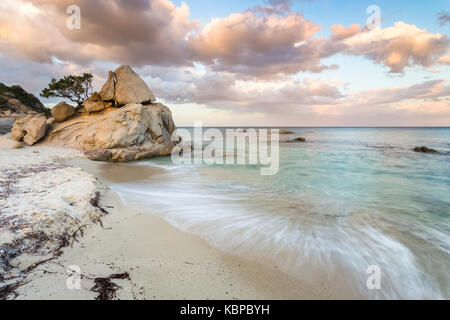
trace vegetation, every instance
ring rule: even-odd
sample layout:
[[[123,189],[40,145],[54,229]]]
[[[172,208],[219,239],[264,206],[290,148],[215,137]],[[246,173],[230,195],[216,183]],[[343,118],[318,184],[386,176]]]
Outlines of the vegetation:
[[[40,101],[40,100],[33,95],[25,91],[21,86],[15,85],[9,87],[2,83],[0,83],[0,108],[5,109],[10,109],[14,111],[15,107],[9,104],[8,100],[12,98],[19,100],[22,104],[31,110],[37,112],[42,113],[48,116],[50,115],[50,110],[45,107]]]
[[[84,73],[80,76],[69,75],[59,80],[53,78],[49,86],[41,91],[40,96],[45,98],[54,97],[59,97],[67,99],[78,104],[78,106],[81,106],[82,102],[88,99],[92,92],[92,83],[93,75],[89,73]]]

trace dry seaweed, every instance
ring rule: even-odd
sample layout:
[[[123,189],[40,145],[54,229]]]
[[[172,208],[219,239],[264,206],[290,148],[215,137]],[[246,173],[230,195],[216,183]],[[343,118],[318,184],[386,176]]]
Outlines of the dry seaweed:
[[[15,283],[6,285],[2,287],[0,287],[0,300],[6,300],[12,295],[14,296],[13,299],[17,298],[18,294],[16,291],[19,287],[29,282],[30,281],[20,281]]]
[[[90,203],[93,207],[97,208],[105,215],[109,214],[109,212],[102,207],[101,207],[99,203],[100,199],[100,192],[96,192],[94,198],[90,199]]]
[[[81,236],[84,236],[83,228],[86,228],[86,225],[81,225],[78,229],[77,228],[73,234],[72,233],[72,238],[71,247],[73,247],[74,241],[77,241],[78,243],[77,236],[78,232],[80,232]]]
[[[122,288],[112,281],[114,279],[126,279],[131,280],[128,272],[120,274],[113,274],[108,277],[104,278],[95,278],[94,280],[95,284],[91,291],[98,293],[96,300],[112,300],[116,298],[116,290]]]

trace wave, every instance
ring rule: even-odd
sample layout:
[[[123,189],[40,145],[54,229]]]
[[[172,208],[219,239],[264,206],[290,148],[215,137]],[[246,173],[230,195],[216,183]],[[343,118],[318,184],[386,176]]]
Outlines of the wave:
[[[177,228],[200,236],[212,245],[223,251],[259,261],[270,266],[276,266],[292,276],[315,285],[324,277],[336,285],[336,291],[341,286],[348,288],[356,298],[408,299],[443,299],[443,294],[435,280],[424,272],[411,250],[398,240],[367,224],[348,222],[344,219],[328,219],[329,223],[307,214],[302,215],[286,212],[277,212],[263,207],[268,200],[244,189],[232,190],[225,184],[211,185],[185,168],[176,172],[168,172],[166,178],[147,183],[138,183],[116,184],[110,187],[118,193],[125,204],[143,209],[160,216]],[[369,291],[366,285],[368,275],[365,270],[372,265],[380,266],[382,290]]]

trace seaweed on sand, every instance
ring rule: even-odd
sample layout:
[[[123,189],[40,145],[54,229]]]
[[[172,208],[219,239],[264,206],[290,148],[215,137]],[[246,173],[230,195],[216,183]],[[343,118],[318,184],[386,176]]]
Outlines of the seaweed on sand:
[[[109,212],[102,207],[101,207],[99,203],[100,199],[100,192],[97,191],[92,199],[90,199],[90,204],[94,207],[98,209],[105,215],[109,214]]]
[[[2,287],[0,287],[0,300],[6,300],[12,295],[13,295],[15,299],[18,295],[18,294],[16,291],[19,287],[29,282],[30,281],[18,281],[18,282],[11,284],[6,285]]]
[[[99,293],[95,300],[111,300],[116,298],[116,290],[122,288],[112,281],[114,279],[126,279],[131,280],[128,272],[120,274],[113,274],[105,278],[95,278],[94,280],[95,284],[91,291]]]

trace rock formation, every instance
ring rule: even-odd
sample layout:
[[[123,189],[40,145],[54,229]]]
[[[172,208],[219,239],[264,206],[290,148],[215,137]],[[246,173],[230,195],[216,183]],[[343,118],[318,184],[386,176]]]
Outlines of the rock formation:
[[[169,108],[160,103],[154,103],[155,97],[142,79],[128,66],[122,66],[114,72],[109,72],[108,78],[99,93],[95,93],[87,100],[83,102],[84,110],[79,111],[70,119],[53,125],[44,143],[46,144],[67,146],[83,150],[88,158],[93,160],[123,162],[158,156],[170,155],[174,147],[178,142],[176,137],[172,142],[172,136],[176,128]]]
[[[72,147],[85,151],[85,155],[91,160],[124,162],[159,156],[170,155],[172,150],[179,141],[174,135],[176,128],[169,108],[160,103],[155,103],[155,97],[144,81],[128,66],[121,66],[114,72],[109,72],[108,78],[99,93],[95,92],[89,99],[83,102],[83,109],[78,110],[62,101],[51,110],[52,118],[48,119],[44,116],[35,113],[16,120],[10,134],[12,141],[4,141],[4,145],[11,148],[21,147],[20,141],[32,145],[42,140],[43,144]]]
[[[51,114],[55,121],[59,123],[60,123],[65,121],[75,114],[76,110],[74,107],[64,102],[62,102],[54,106],[51,110]]]
[[[43,115],[29,115],[25,117],[17,120],[16,120],[12,129],[11,133],[11,137],[13,140],[20,141],[22,140],[27,144],[31,146],[32,145],[39,141],[45,136],[47,128],[47,118]]]

